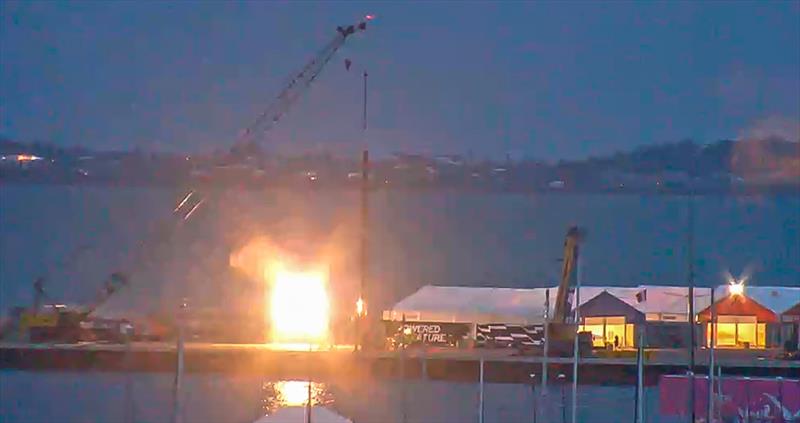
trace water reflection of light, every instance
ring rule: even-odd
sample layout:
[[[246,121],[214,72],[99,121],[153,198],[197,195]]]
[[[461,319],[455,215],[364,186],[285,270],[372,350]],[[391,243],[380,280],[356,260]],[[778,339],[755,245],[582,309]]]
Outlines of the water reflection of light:
[[[299,381],[284,381],[275,384],[276,393],[277,393],[283,406],[299,406],[308,404],[309,394],[309,382]],[[313,387],[312,385],[311,399],[312,405],[314,404]]]
[[[263,410],[266,414],[270,414],[283,407],[294,407],[307,405],[309,396],[309,381],[279,381],[277,382],[264,382],[262,385],[262,398]],[[311,405],[318,405],[327,406],[333,404],[333,398],[331,393],[325,384],[321,383],[311,382]]]

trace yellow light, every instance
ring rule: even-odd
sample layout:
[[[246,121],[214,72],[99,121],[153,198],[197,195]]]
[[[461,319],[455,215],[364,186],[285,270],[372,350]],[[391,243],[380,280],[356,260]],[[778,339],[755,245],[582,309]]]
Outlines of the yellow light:
[[[326,277],[322,272],[308,271],[291,271],[279,265],[274,267],[270,280],[272,284],[270,304],[270,313],[273,342],[304,343],[321,343],[326,341],[328,337],[329,319],[329,301],[326,286]]]
[[[734,282],[730,283],[728,287],[729,291],[729,294],[735,296],[739,296],[744,294],[744,283],[745,282],[742,281],[738,282]]]
[[[363,299],[359,297],[357,301],[356,302],[356,312],[359,317],[366,315],[365,304],[363,300]]]
[[[17,161],[20,162],[26,162],[38,160],[41,160],[41,158],[37,156],[33,155],[24,154],[20,154],[18,155],[17,156]]]

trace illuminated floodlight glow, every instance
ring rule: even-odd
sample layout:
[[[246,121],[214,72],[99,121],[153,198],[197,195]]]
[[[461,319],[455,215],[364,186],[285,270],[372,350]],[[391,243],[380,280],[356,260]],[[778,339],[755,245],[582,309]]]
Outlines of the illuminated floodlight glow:
[[[322,272],[305,270],[301,271],[290,270],[283,266],[276,265],[268,278],[271,283],[270,296],[270,319],[273,342],[277,342],[318,344],[327,341],[328,337],[330,307],[326,284],[327,276]]]
[[[726,278],[728,282],[728,289],[729,295],[735,296],[739,296],[744,295],[745,284],[749,278],[749,274],[746,273],[738,278],[734,277],[730,272],[726,272]]]
[[[360,296],[356,302],[356,312],[359,317],[363,317],[366,313],[365,304],[362,298]]]
[[[742,280],[743,281],[738,281],[730,283],[729,284],[728,286],[729,294],[733,296],[740,296],[744,294],[744,281]]]

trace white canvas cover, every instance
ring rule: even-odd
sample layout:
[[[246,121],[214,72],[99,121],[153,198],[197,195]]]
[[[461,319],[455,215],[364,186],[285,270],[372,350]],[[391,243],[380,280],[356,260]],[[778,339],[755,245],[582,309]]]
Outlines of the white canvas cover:
[[[397,303],[393,309],[384,312],[384,320],[402,321],[403,315],[407,321],[474,323],[538,324],[543,322],[545,291],[549,288],[551,313],[558,287],[521,289],[507,288],[443,286],[427,285]],[[649,320],[686,321],[688,312],[688,286],[641,285],[634,287],[590,286],[581,286],[580,304],[584,304],[604,291],[608,292],[646,315]],[[800,287],[763,287],[749,286],[744,289],[746,295],[779,314],[789,309],[800,301]],[[711,287],[694,287],[695,314],[710,306]],[[728,295],[727,284],[715,289],[715,299],[721,299]]]
[[[545,288],[525,289],[482,287],[437,286],[427,285],[399,302],[390,310],[384,312],[384,320],[401,321],[404,317],[408,321],[476,323],[538,324],[544,321]],[[556,297],[556,289],[550,288],[551,309]]]
[[[292,406],[279,409],[271,415],[263,416],[253,423],[304,423],[307,421],[306,416],[307,411],[305,406]],[[352,421],[346,418],[341,416],[325,407],[319,406],[313,406],[311,409],[311,421],[315,423],[352,423]]]
[[[600,293],[606,291],[653,319],[661,320],[666,316],[681,316],[685,321],[688,310],[688,287],[676,286],[640,285],[636,287],[611,287],[591,286],[581,287],[581,305],[590,300]],[[710,304],[710,288],[696,287],[694,291],[695,311],[699,312]]]

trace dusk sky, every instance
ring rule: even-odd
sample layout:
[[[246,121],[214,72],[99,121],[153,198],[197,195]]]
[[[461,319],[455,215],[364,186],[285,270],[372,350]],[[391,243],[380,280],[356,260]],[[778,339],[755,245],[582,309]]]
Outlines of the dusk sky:
[[[370,72],[370,127],[366,144],[375,152],[473,153],[477,156],[558,159],[608,153],[640,145],[694,139],[704,143],[765,130],[796,137],[800,112],[800,1],[745,2],[604,2],[462,3],[453,1],[429,3],[155,1],[29,2],[2,1],[0,28],[0,135],[22,140],[40,140],[105,149],[135,148],[176,151],[204,151],[231,146],[241,128],[246,127],[277,93],[292,71],[297,70],[333,37],[335,26],[355,22],[368,13],[378,16],[367,32],[351,39],[285,120],[266,136],[266,148],[284,152],[329,151],[343,155],[360,150],[361,71]],[[345,57],[354,63],[349,73],[343,64]]]

